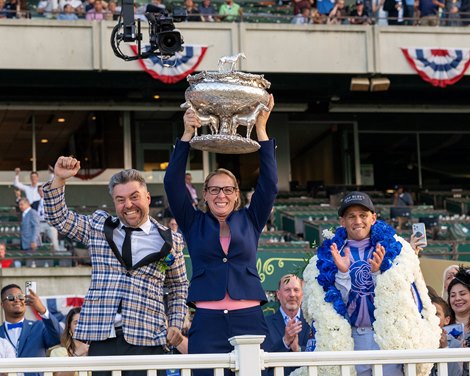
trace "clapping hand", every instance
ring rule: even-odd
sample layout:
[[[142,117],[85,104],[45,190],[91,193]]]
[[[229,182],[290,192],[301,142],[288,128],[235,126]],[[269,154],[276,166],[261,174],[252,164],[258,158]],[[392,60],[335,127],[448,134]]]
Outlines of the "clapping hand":
[[[347,246],[344,250],[344,256],[341,256],[341,255],[335,242],[330,247],[333,259],[334,262],[339,271],[345,273],[349,270],[350,262],[350,250]]]

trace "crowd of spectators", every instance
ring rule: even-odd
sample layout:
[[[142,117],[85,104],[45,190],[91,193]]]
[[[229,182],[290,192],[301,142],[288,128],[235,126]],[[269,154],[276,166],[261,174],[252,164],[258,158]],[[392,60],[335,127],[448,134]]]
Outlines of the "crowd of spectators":
[[[185,0],[175,1],[149,0],[149,3],[163,10],[170,9],[176,5],[184,7],[188,13],[187,22],[237,22],[241,21],[254,22],[268,22],[302,24],[406,25],[439,26],[470,26],[470,0],[289,0],[273,0],[269,1],[245,0],[238,3],[233,0],[218,1],[208,0]],[[83,19],[96,21],[107,20],[118,20],[121,9],[118,0],[39,0],[37,5],[31,5],[25,0],[0,0],[0,18],[42,17],[61,20],[74,20]],[[146,21],[145,14],[148,3],[145,1],[134,4],[135,17]]]

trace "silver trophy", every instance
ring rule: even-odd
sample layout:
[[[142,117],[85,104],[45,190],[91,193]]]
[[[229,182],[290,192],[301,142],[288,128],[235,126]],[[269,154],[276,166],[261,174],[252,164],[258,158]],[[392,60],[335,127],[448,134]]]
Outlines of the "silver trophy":
[[[202,125],[209,127],[210,134],[200,135],[196,134],[190,142],[191,146],[196,149],[226,154],[240,154],[253,152],[259,149],[260,145],[250,137],[260,110],[269,111],[268,107],[269,95],[266,90],[270,87],[270,82],[265,79],[263,75],[258,75],[236,71],[235,66],[241,58],[246,58],[242,52],[235,56],[224,56],[219,59],[218,71],[203,72],[187,77],[190,86],[185,93],[185,101],[180,108],[190,108],[194,110]],[[240,125],[246,127],[245,136],[238,134],[237,131]]]

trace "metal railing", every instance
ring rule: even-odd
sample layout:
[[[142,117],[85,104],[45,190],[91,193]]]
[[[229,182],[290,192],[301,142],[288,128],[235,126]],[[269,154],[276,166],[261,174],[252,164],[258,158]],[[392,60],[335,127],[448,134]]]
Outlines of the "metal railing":
[[[73,371],[78,372],[80,376],[87,376],[87,371],[112,371],[114,376],[119,376],[121,371],[132,370],[147,370],[147,376],[157,376],[157,370],[181,369],[181,376],[190,376],[192,369],[214,369],[214,376],[223,376],[224,369],[229,369],[235,372],[237,376],[260,376],[263,369],[274,368],[274,376],[282,376],[284,367],[308,366],[308,375],[313,376],[322,375],[320,367],[331,366],[339,367],[338,374],[345,376],[353,374],[352,367],[358,364],[369,364],[373,366],[373,375],[378,376],[383,376],[382,364],[403,364],[408,375],[417,375],[416,365],[423,363],[437,364],[439,376],[448,376],[447,363],[457,362],[470,363],[470,348],[426,350],[394,350],[326,352],[270,353],[260,350],[260,344],[264,341],[264,336],[238,336],[230,339],[230,343],[235,347],[233,352],[225,354],[158,355],[137,356],[87,357],[57,358],[35,358],[3,359],[0,363],[0,373],[35,372],[44,372],[46,376],[52,376],[52,372],[65,371]]]

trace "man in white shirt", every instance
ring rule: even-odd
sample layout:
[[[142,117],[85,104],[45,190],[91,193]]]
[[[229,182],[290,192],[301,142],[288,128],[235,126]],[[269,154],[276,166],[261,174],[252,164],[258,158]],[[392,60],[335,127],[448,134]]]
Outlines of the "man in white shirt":
[[[39,203],[41,198],[38,192],[39,180],[39,176],[36,171],[32,171],[30,174],[31,185],[25,185],[19,181],[20,168],[15,168],[15,176],[13,186],[25,192],[26,197],[30,204],[33,209],[37,210]]]

